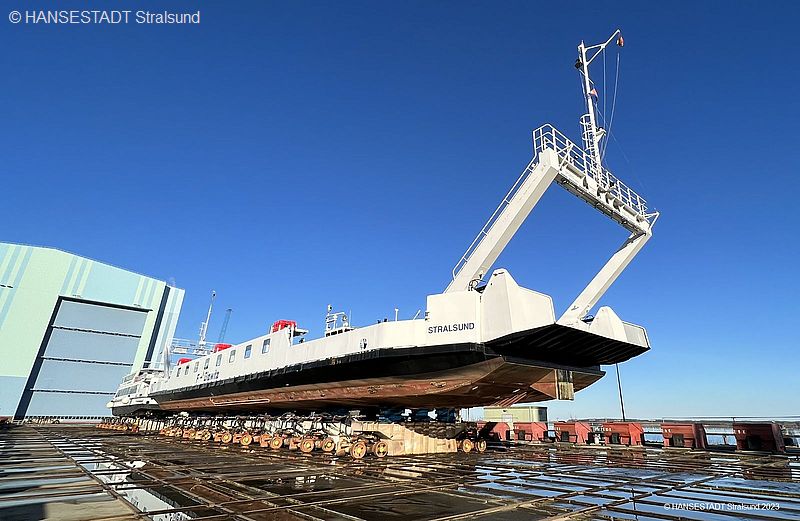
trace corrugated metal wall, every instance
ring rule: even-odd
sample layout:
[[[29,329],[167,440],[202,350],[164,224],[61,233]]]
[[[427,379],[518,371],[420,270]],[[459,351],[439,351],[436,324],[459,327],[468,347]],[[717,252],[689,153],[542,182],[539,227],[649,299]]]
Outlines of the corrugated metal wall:
[[[39,369],[32,384],[25,392],[30,399],[25,416],[105,416],[109,413],[105,406],[123,377],[130,372],[137,352],[148,311],[97,303],[84,302],[73,299],[60,299],[54,320],[47,329],[45,348],[34,366]]]
[[[182,289],[170,287],[163,281],[56,249],[0,242],[0,354],[0,417],[13,416],[20,419],[27,414],[63,414],[55,411],[69,411],[69,416],[109,414],[104,408],[108,395],[117,389],[118,381],[111,383],[108,374],[128,371],[124,364],[132,364],[131,369],[138,369],[152,360],[162,360],[161,352],[171,341],[179,315],[184,294]],[[101,395],[88,393],[45,393],[56,386],[66,386],[69,390],[87,391],[97,388],[100,381],[108,382]],[[100,375],[88,372],[87,362],[107,362],[110,367]],[[73,364],[46,362],[44,356]],[[69,375],[77,381],[69,385],[62,375]],[[53,317],[59,302],[64,304]],[[130,354],[134,348],[135,355],[132,360]],[[38,390],[33,397],[34,384]],[[40,372],[43,379],[37,382]]]

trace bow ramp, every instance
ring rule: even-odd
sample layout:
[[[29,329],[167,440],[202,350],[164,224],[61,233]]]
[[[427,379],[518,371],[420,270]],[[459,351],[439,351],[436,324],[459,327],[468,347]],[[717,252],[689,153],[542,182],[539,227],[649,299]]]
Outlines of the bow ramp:
[[[593,318],[587,314],[650,238],[659,213],[648,211],[646,201],[599,163],[593,154],[571,141],[549,123],[533,131],[534,156],[454,268],[452,280],[444,293],[479,290],[485,276],[547,189],[552,183],[561,186],[625,228],[630,235],[555,323],[641,346],[650,347],[644,328],[621,321],[609,307],[601,307]]]

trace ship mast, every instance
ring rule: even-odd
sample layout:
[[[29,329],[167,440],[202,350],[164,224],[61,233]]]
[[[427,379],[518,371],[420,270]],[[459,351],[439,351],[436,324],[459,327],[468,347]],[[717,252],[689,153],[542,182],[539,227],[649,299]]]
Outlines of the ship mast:
[[[213,307],[213,304],[216,296],[216,292],[212,290],[211,295],[210,303],[207,314],[206,320],[202,324],[201,322],[198,347],[204,348],[206,343],[206,337],[208,326],[209,325]]]
[[[591,156],[594,161],[594,165],[598,170],[601,164],[600,143],[605,135],[605,130],[597,125],[597,117],[594,97],[598,95],[589,76],[589,66],[600,53],[616,38],[616,42],[620,47],[624,44],[621,32],[618,28],[605,42],[587,47],[582,40],[578,47],[579,56],[575,65],[582,75],[582,83],[587,109],[587,113],[581,117],[582,135],[585,149]],[[587,53],[595,51],[592,56],[587,58]]]

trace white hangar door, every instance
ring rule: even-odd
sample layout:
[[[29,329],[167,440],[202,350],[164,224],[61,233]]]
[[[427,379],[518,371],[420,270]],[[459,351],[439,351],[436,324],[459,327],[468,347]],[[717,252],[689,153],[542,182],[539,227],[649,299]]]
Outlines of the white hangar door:
[[[115,306],[107,304],[61,299],[57,305],[57,310],[48,329],[16,416],[110,416],[110,411],[104,406],[115,393],[122,378],[130,373],[141,339],[148,310]]]

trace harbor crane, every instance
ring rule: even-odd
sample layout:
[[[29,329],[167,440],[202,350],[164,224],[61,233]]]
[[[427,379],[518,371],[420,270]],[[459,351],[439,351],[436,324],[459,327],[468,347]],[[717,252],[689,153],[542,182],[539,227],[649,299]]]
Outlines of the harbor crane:
[[[220,330],[217,343],[222,343],[224,340],[226,334],[232,311],[229,307],[226,311],[224,320]]]

